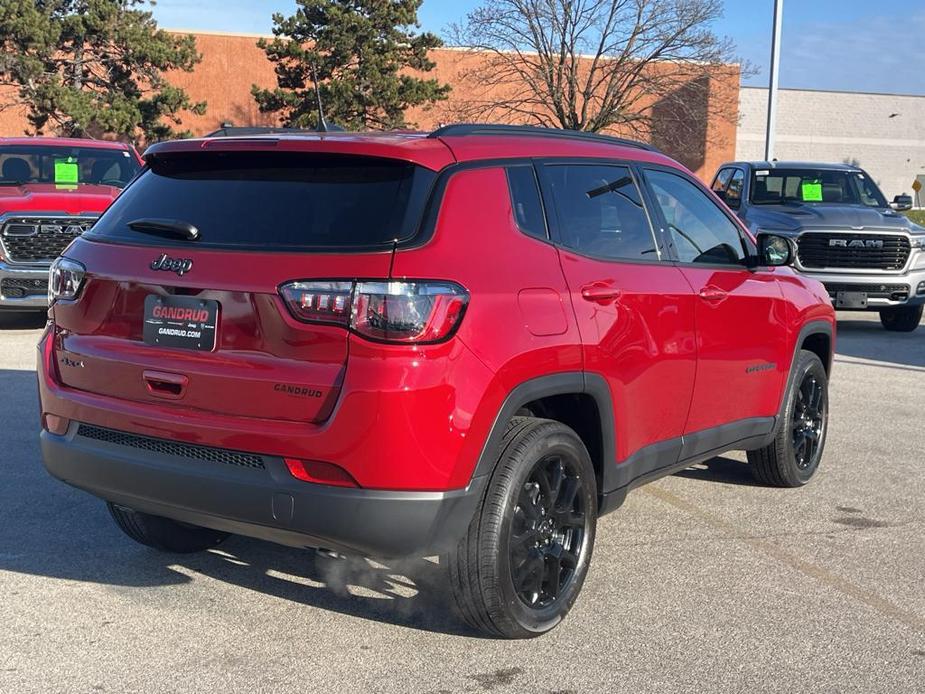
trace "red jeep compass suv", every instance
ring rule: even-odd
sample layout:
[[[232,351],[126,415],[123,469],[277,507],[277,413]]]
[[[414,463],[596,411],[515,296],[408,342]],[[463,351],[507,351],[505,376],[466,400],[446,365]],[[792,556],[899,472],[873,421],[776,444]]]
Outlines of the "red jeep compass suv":
[[[474,627],[511,638],[534,635],[554,628],[574,603],[589,567],[598,516],[617,508],[633,487],[730,449],[744,449],[760,481],[793,487],[807,483],[819,464],[826,436],[828,374],[833,347],[834,313],[822,285],[790,271],[791,242],[769,234],[755,241],[716,197],[677,163],[644,145],[610,138],[534,128],[458,125],[423,134],[315,134],[191,140],[159,144],[147,150],[145,168],[88,233],[74,242],[51,270],[52,318],[40,344],[41,440],[45,465],[52,475],[105,499],[119,528],[139,542],[167,551],[203,551],[233,532],[289,545],[379,556],[444,553],[459,612]]]

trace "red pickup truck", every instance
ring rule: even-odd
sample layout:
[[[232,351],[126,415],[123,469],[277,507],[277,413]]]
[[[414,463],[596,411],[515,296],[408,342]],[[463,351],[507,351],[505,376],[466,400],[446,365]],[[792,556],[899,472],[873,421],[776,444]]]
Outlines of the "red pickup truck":
[[[142,167],[142,161],[136,150],[130,145],[115,142],[59,138],[20,137],[0,139],[0,310],[47,310],[47,280],[49,267],[74,238],[87,230]]]

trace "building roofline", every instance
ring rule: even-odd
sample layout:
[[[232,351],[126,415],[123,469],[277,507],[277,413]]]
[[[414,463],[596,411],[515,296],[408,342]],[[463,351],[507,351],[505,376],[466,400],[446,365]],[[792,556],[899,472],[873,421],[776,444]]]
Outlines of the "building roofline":
[[[164,27],[162,31],[173,34],[189,35],[187,34],[223,37],[238,38],[246,38],[261,39],[259,38],[272,39],[276,37],[272,34],[223,31],[198,29],[172,28]]]
[[[194,29],[174,28],[163,27],[166,33],[185,35],[191,34],[196,35],[239,38],[268,39],[278,38],[273,34],[252,33]],[[435,51],[449,51],[456,52],[479,51],[479,49],[475,49],[465,46],[443,45],[430,50]],[[684,64],[707,65],[705,61],[691,60],[665,60],[659,62]],[[741,69],[741,62],[724,63],[723,67],[737,68]],[[591,60],[596,57],[591,54],[580,54],[575,57]],[[528,51],[524,50],[523,55],[536,55],[536,51]],[[498,51],[502,53],[514,53],[514,51]],[[488,53],[491,51],[484,50],[479,52]]]
[[[793,92],[828,93],[835,94],[882,96],[904,97],[913,98],[925,98],[925,93],[919,94],[897,92],[877,91],[863,91],[811,88],[780,87],[778,91]],[[739,90],[757,90],[767,92],[769,87],[758,85],[753,85],[741,84]]]

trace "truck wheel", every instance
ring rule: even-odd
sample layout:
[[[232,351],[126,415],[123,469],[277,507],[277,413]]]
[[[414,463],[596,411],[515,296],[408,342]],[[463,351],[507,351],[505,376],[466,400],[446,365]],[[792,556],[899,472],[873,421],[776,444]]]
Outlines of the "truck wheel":
[[[802,350],[798,354],[793,377],[786,396],[787,400],[783,419],[773,440],[767,447],[747,452],[747,457],[756,479],[765,484],[782,487],[797,487],[806,484],[817,470],[824,448],[827,430],[828,404],[828,384],[826,371],[819,357],[810,351]]]
[[[918,326],[921,320],[925,306],[919,305],[917,306],[911,306],[893,307],[880,310],[879,315],[883,326],[887,331],[906,332],[910,332],[915,330]]]
[[[127,535],[138,543],[166,552],[179,553],[192,553],[208,549],[217,545],[227,538],[228,534],[219,531],[187,525],[165,518],[136,511],[112,503],[106,502],[109,510],[118,527]]]
[[[597,483],[590,457],[580,437],[570,428],[556,421],[527,417],[513,417],[501,442],[500,454],[486,492],[467,531],[448,559],[450,581],[458,610],[468,625],[492,635],[510,638],[535,637],[552,629],[566,616],[580,592],[590,562],[595,535],[597,511]]]

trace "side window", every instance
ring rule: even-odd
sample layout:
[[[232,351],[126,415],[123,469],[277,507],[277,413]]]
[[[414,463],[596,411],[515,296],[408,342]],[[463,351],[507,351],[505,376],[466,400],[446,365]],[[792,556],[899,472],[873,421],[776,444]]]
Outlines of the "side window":
[[[726,189],[725,201],[730,208],[735,209],[740,209],[745,177],[744,172],[740,169],[736,169]]]
[[[723,264],[745,264],[745,253],[739,230],[701,189],[692,182],[679,175],[657,170],[646,170],[645,176],[667,223],[672,244],[680,261],[690,263]]]
[[[655,238],[638,189],[628,167],[611,165],[552,164],[544,167],[543,171],[555,203],[558,218],[559,242],[564,246],[584,254],[605,259],[658,260]]]
[[[545,240],[548,238],[541,199],[533,165],[511,166],[506,170],[514,214],[518,227],[525,233],[531,236]]]
[[[725,190],[733,171],[731,168],[724,168],[717,175],[712,185],[712,190],[717,193],[720,193]]]

